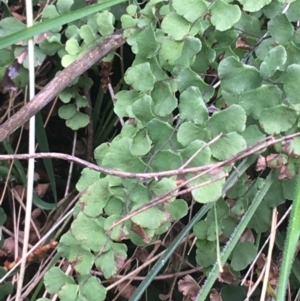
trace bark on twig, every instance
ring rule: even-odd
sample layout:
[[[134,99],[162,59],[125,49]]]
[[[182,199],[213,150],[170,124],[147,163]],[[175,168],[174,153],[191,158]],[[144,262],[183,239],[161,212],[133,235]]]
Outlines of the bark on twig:
[[[51,81],[28,103],[10,118],[0,126],[0,142],[4,140],[8,136],[18,128],[24,124],[33,116],[43,108],[57,95],[73,81],[110,52],[115,50],[125,43],[126,40],[122,31],[118,31],[110,36],[94,47],[69,66],[59,73],[60,74]]]
[[[128,172],[116,169],[104,167],[64,153],[46,153],[24,154],[16,154],[0,155],[0,161],[7,160],[26,160],[32,158],[40,159],[43,158],[51,158],[60,159],[75,163],[80,165],[105,174],[123,178],[132,178],[141,180],[156,179],[164,177],[177,176],[191,173],[196,174],[200,172],[206,172],[219,169],[225,166],[234,165],[236,161],[243,159],[262,150],[275,144],[290,141],[295,138],[300,136],[300,132],[298,132],[293,134],[284,136],[276,139],[272,136],[267,137],[250,146],[229,158],[223,161],[208,164],[195,167],[184,168],[180,168],[173,170],[154,172],[146,172],[142,173]]]

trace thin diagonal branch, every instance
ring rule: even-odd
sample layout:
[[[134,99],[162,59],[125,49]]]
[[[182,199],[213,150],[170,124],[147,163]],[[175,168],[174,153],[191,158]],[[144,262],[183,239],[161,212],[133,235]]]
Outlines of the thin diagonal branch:
[[[159,178],[177,175],[182,175],[190,173],[197,173],[201,171],[206,171],[212,168],[218,169],[224,166],[233,165],[237,161],[245,158],[250,155],[258,152],[277,143],[288,141],[290,142],[292,139],[300,136],[300,132],[298,132],[293,134],[280,137],[276,139],[272,136],[269,136],[253,145],[225,160],[215,163],[196,167],[172,170],[157,172],[152,172],[138,173],[122,171],[117,169],[103,167],[73,156],[67,154],[61,153],[37,153],[32,155],[28,154],[16,154],[0,155],[0,161],[17,159],[22,160],[26,160],[30,158],[34,158],[38,159],[43,158],[55,158],[77,163],[78,164],[96,171],[109,175],[125,178],[134,178],[142,180]]]
[[[62,71],[41,90],[33,99],[10,118],[0,126],[0,142],[4,140],[8,136],[18,128],[24,124],[33,116],[43,108],[57,95],[73,81],[110,52],[115,50],[127,41],[120,30],[107,38],[88,51],[82,56]]]

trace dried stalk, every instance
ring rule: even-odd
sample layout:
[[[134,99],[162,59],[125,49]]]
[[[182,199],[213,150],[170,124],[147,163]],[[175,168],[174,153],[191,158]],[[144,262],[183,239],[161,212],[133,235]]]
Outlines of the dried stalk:
[[[10,118],[0,126],[0,142],[25,123],[43,108],[57,95],[73,81],[109,53],[115,50],[125,43],[126,40],[122,31],[118,31],[107,38],[88,51],[69,66],[62,71],[52,80],[28,103]]]

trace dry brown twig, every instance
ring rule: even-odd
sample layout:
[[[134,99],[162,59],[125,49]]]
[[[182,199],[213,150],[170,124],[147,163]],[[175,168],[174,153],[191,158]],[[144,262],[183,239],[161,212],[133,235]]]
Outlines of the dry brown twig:
[[[126,39],[123,35],[122,31],[118,31],[107,38],[88,51],[77,60],[62,71],[52,80],[28,103],[10,118],[0,126],[0,142],[4,140],[8,136],[18,128],[24,124],[33,116],[43,108],[57,95],[73,81],[109,53],[115,50],[125,43]]]
[[[38,158],[56,158],[63,159],[75,162],[84,166],[106,174],[122,177],[131,178],[135,178],[140,180],[151,179],[151,178],[158,179],[159,177],[179,175],[190,173],[196,173],[195,177],[186,181],[168,193],[152,200],[145,205],[132,212],[114,223],[108,231],[109,231],[116,226],[135,215],[144,211],[151,207],[166,201],[174,194],[174,196],[189,192],[194,189],[208,184],[215,181],[219,180],[224,177],[224,173],[221,178],[219,177],[203,183],[194,187],[190,187],[179,192],[178,189],[184,187],[189,182],[205,174],[208,174],[220,169],[225,166],[232,165],[237,161],[277,143],[288,141],[296,137],[300,136],[300,132],[299,132],[276,139],[272,135],[266,138],[240,152],[226,160],[217,163],[191,168],[187,168],[161,172],[151,173],[131,173],[102,167],[83,160],[69,155],[57,153],[41,153],[33,155],[24,154],[18,155],[0,155],[0,160]]]
[[[43,152],[45,153],[27,154],[16,154],[0,155],[0,161],[17,159],[18,160],[26,160],[32,158],[38,159],[42,158],[46,158],[59,159],[74,162],[80,165],[105,174],[125,178],[130,178],[142,180],[152,179],[156,179],[158,178],[178,175],[182,175],[190,173],[197,173],[201,171],[206,171],[220,168],[225,166],[232,165],[237,161],[245,158],[253,154],[278,143],[288,141],[300,136],[300,132],[298,132],[293,134],[284,136],[280,138],[275,139],[273,136],[269,136],[262,140],[231,157],[223,161],[217,162],[219,163],[209,164],[197,167],[180,169],[159,172],[145,173],[135,173],[117,170],[118,169],[107,168],[97,165],[76,157],[67,154],[61,153],[51,153]],[[0,130],[1,132],[1,125]]]

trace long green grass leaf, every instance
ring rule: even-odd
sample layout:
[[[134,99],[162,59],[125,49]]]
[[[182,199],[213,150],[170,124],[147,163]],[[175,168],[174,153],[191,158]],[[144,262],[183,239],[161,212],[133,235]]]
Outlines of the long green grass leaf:
[[[22,165],[21,164],[19,160],[14,160],[14,165],[18,173],[18,175],[21,180],[23,185],[26,185],[26,175]],[[5,149],[8,154],[14,154],[14,151],[9,142],[6,139],[2,142]]]
[[[296,258],[295,257],[293,263],[292,268],[292,272],[297,279],[299,284],[300,282],[300,261]],[[278,250],[283,250],[284,248],[285,242],[284,238],[280,232],[278,230],[276,233],[276,242],[275,240],[276,246],[280,249]]]
[[[235,229],[230,238],[228,242],[223,249],[221,255],[221,262],[224,266],[232,251],[239,240],[240,237],[246,228],[249,222],[255,213],[258,207],[268,191],[272,184],[274,180],[275,176],[273,170],[268,176],[265,181],[262,188],[259,190],[251,204],[238,225]],[[219,274],[219,268],[216,263],[210,272],[206,281],[202,287],[198,295],[194,301],[202,301],[206,300],[206,299],[209,294],[211,289]]]
[[[39,148],[41,152],[50,152],[46,132],[43,124],[43,120],[40,112],[36,114],[36,138],[39,145]],[[57,197],[56,184],[53,166],[52,164],[52,160],[49,158],[44,158],[43,161],[48,177],[51,188],[52,189],[53,195],[55,202],[57,202]]]
[[[185,227],[182,231],[171,244],[166,250],[166,251],[163,255],[155,264],[129,300],[130,301],[138,301],[151,282],[165,264],[170,257],[174,252],[183,239],[200,219],[212,208],[213,202],[208,204],[204,205],[201,209]],[[234,170],[228,178],[224,186],[223,191],[224,195],[228,189],[233,186],[236,181],[253,163],[256,157],[255,155],[250,156],[241,162],[239,166]]]
[[[283,255],[282,265],[280,271],[280,275],[278,284],[278,288],[276,300],[279,301],[284,301],[290,273],[291,273],[292,265],[297,247],[300,235],[300,174],[298,177],[295,194],[295,198],[294,198],[291,212],[289,222],[286,240]]]
[[[146,289],[147,289],[151,282],[158,273],[167,262],[167,261],[174,252],[183,239],[185,237],[186,237],[195,224],[205,215],[212,206],[212,202],[202,207],[189,223],[176,238],[166,250],[166,251],[162,256],[155,264],[150,271],[147,276],[142,282],[129,300],[130,301],[138,301]]]
[[[79,9],[54,18],[43,21],[31,27],[6,36],[0,39],[0,49],[7,47],[21,41],[26,40],[32,37],[40,34],[63,25],[77,20],[88,16],[99,11],[107,9],[113,6],[127,1],[125,0],[109,0],[107,1],[103,1],[100,3],[88,6],[84,8]]]
[[[33,196],[33,203],[38,207],[45,210],[50,210],[54,208],[55,206],[56,205],[52,203],[48,203],[39,198],[37,194],[34,193]],[[23,167],[19,160],[14,160],[14,164],[17,171],[21,180],[23,185],[26,186],[27,180],[25,172]],[[6,150],[7,153],[10,154],[14,154],[13,148],[11,146],[6,139],[3,142],[2,140],[3,145]]]

